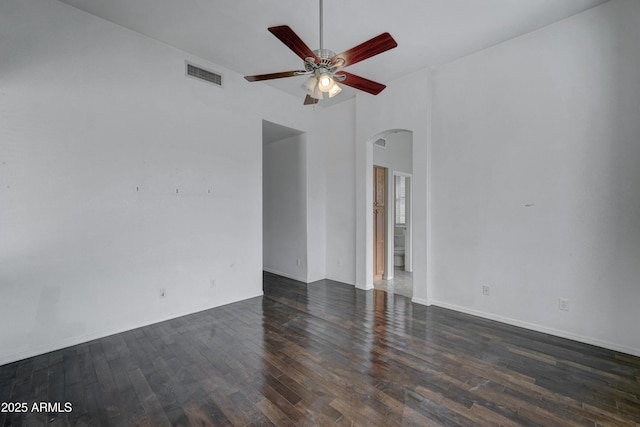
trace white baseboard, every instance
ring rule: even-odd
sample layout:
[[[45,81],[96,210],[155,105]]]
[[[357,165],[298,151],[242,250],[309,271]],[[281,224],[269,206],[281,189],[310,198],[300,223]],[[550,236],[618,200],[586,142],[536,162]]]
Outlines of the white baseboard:
[[[333,276],[328,275],[326,278],[326,280],[330,280],[336,282],[342,283],[348,285],[356,287],[355,286],[355,280],[340,278]]]
[[[281,276],[308,284],[307,278],[303,278],[295,275],[294,274],[286,273],[273,269],[265,267],[263,267],[263,271]]]
[[[448,309],[507,324],[535,331],[592,345],[623,353],[640,357],[640,349],[637,349],[614,343],[589,337],[536,324],[522,321],[489,313],[455,305],[439,301],[431,301],[431,305]]]
[[[132,322],[128,324],[96,331],[88,332],[77,336],[71,337],[52,343],[35,346],[30,346],[12,353],[0,355],[0,366],[6,364],[41,355],[76,345],[83,344],[94,340],[103,338],[120,333],[147,326],[184,316],[231,304],[263,295],[262,290],[258,293],[254,294],[250,294],[240,299],[232,301],[224,301],[220,304],[193,307],[193,308],[173,313],[139,322]]]
[[[431,302],[425,299],[414,297],[413,296],[411,300],[413,303],[422,304],[420,305],[430,306],[431,304]]]

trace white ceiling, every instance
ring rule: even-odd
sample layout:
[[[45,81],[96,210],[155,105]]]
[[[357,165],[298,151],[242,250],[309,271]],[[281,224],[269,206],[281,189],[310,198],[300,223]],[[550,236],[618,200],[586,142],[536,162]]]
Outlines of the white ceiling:
[[[602,0],[324,0],[324,48],[342,52],[387,30],[398,43],[399,47],[349,67],[348,71],[385,84],[393,80],[424,68],[448,62],[555,22],[607,1]],[[266,30],[269,26],[288,25],[313,49],[319,48],[319,0],[60,0],[68,4],[201,57],[244,75],[300,69],[303,61]],[[269,81],[269,84],[303,99],[304,91],[301,87],[304,76]],[[326,105],[350,98],[357,91],[347,88],[330,102],[320,101]]]

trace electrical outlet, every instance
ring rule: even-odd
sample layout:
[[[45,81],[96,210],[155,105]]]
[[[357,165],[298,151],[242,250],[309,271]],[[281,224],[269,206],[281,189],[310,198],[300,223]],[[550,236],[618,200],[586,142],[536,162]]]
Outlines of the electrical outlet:
[[[486,285],[482,286],[482,294],[486,296],[489,296],[490,294],[490,287]]]
[[[166,292],[167,294],[166,288],[160,288],[159,293],[159,297],[161,298],[165,298],[166,296]]]
[[[210,288],[215,288],[216,284],[216,283],[215,279],[211,279],[210,282]]]
[[[296,266],[300,266],[300,259],[296,259]]]
[[[559,310],[564,311],[569,311],[569,299],[559,298],[558,302],[559,304]]]

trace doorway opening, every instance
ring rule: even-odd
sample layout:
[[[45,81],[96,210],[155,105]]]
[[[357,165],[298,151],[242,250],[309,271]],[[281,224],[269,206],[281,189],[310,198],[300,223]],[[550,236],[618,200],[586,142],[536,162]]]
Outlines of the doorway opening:
[[[306,134],[302,131],[263,120],[262,124],[263,150],[263,239],[263,271],[307,283],[308,275],[306,190]]]
[[[372,177],[371,181],[373,209],[366,214],[371,216],[372,226],[369,231],[372,244],[371,259],[372,270],[371,283],[374,288],[411,297],[413,296],[413,235],[412,212],[413,133],[405,130],[390,130],[377,135],[370,144],[372,148]],[[381,185],[385,188],[383,192],[377,188]]]

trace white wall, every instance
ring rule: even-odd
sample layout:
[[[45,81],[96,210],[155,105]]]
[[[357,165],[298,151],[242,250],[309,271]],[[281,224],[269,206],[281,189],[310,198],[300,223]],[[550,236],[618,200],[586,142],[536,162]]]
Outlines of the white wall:
[[[263,150],[263,270],[305,282],[308,274],[307,261],[307,203],[306,178],[307,174],[306,155],[306,135],[300,135],[265,144]]]
[[[411,132],[403,131],[395,131],[384,134],[383,138],[387,141],[386,148],[373,144],[373,161],[374,165],[385,167],[391,170],[391,172],[402,172],[408,174],[412,174],[412,141],[413,137]]]
[[[306,237],[307,243],[307,282],[311,283],[326,278],[326,258],[327,250],[326,241],[327,237],[326,222],[326,204],[325,157],[326,125],[324,112],[304,107],[311,113],[312,119],[311,132],[307,133],[306,156],[306,189],[307,219]]]
[[[355,284],[356,245],[355,240],[355,161],[355,98],[325,109],[326,123],[332,123],[326,129],[324,161],[325,165],[326,193],[326,278],[350,284]]]
[[[543,29],[441,67],[434,72],[433,193],[434,300],[436,304],[640,355],[639,311],[640,245],[640,78],[640,2],[633,0],[615,0]],[[569,311],[558,310],[558,298],[569,299]],[[491,296],[482,296],[481,285],[491,286]]]
[[[65,5],[49,0],[6,0],[0,3],[0,274],[0,364],[135,327],[262,294],[262,246],[261,125],[263,119],[308,131],[308,140],[316,144],[320,138],[313,133],[314,116],[299,100],[260,83],[248,83],[235,73]],[[225,85],[223,89],[184,76],[185,59],[224,73]],[[159,299],[159,288],[167,288],[167,298]]]

